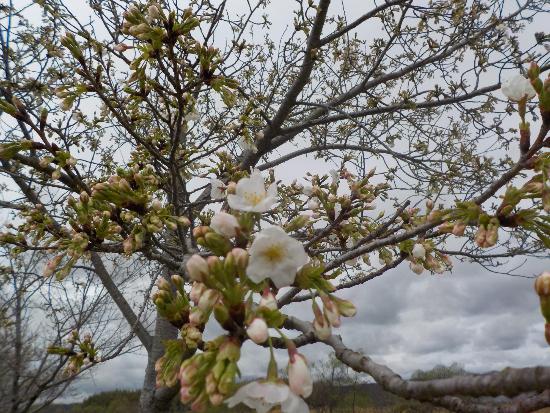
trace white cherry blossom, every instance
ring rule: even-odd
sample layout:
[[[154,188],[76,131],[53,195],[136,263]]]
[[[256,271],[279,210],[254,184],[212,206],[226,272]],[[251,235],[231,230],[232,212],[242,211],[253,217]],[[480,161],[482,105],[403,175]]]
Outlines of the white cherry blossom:
[[[528,79],[523,76],[519,74],[504,81],[501,88],[502,93],[511,101],[518,102],[525,98],[528,100],[536,96],[536,92]]]
[[[235,194],[229,194],[227,198],[230,207],[237,210],[249,212],[265,212],[271,209],[276,202],[277,188],[276,183],[271,183],[266,192],[264,180],[259,170],[254,170],[249,178],[242,178],[236,183]]]
[[[250,256],[246,272],[247,276],[253,281],[258,283],[267,278],[271,279],[277,288],[280,288],[291,285],[294,281],[297,272],[309,259],[301,243],[288,235],[279,227],[269,227],[260,231],[256,236],[249,250]]]
[[[228,407],[232,408],[238,404],[242,403],[260,413],[266,413],[276,406],[281,405],[281,413],[309,413],[309,409],[306,403],[300,397],[293,393],[287,385],[283,383],[266,381],[255,381],[245,385],[237,390],[235,394],[226,400]]]

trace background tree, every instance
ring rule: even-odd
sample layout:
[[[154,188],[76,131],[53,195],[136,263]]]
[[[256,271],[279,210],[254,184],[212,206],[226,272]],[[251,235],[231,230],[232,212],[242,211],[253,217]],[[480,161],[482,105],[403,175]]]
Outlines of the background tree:
[[[338,299],[332,292],[362,284],[407,261],[414,272],[440,273],[451,268],[450,256],[467,257],[490,267],[511,256],[546,256],[549,243],[549,141],[550,117],[547,35],[530,33],[529,22],[549,13],[546,0],[527,0],[523,2],[440,0],[421,4],[410,0],[394,0],[366,5],[363,13],[352,18],[329,0],[292,2],[292,27],[274,43],[268,17],[261,16],[269,2],[193,1],[185,7],[179,2],[90,1],[86,11],[62,0],[40,0],[36,4],[17,2],[2,6],[1,44],[3,80],[0,84],[3,136],[0,157],[6,188],[3,209],[17,211],[21,220],[0,238],[16,252],[27,250],[44,251],[51,255],[46,271],[61,280],[68,277],[75,265],[89,265],[149,356],[141,400],[142,412],[165,411],[176,393],[196,409],[221,402],[233,392],[240,346],[248,336],[261,343],[266,325],[300,332],[290,341],[282,335],[269,343],[289,350],[290,367],[302,376],[304,364],[295,348],[318,340],[333,348],[341,362],[367,373],[393,393],[465,411],[496,409],[477,402],[476,397],[502,393],[515,398],[506,409],[524,412],[548,404],[549,368],[507,370],[487,376],[422,382],[405,381],[386,367],[348,349],[330,329],[355,312],[352,304]],[[309,153],[336,166],[333,171],[308,174],[306,184],[277,182],[277,167]],[[150,269],[130,286],[117,284],[104,261],[117,255]],[[501,73],[516,74],[532,61],[528,75],[507,85],[520,95],[510,103],[499,95]],[[228,334],[204,344],[201,332],[211,312]],[[311,300],[315,321],[311,324],[293,316],[292,302]],[[157,311],[154,330],[148,328],[146,304],[156,276],[159,291],[153,296]],[[304,406],[298,396],[308,393],[305,382],[295,384],[290,374],[292,393],[277,383],[290,402]],[[521,120],[519,129],[507,127],[517,106]],[[279,295],[276,309],[271,295],[286,285],[294,288]],[[263,293],[264,306],[253,306],[253,293]],[[269,171],[269,190],[255,168]],[[525,29],[529,39],[522,43],[512,34]],[[264,230],[267,224],[282,225],[284,229]],[[263,392],[276,384],[256,383]],[[247,387],[237,396],[251,397]],[[221,207],[231,214],[212,214]],[[188,281],[197,282],[189,295]],[[543,310],[548,307],[542,287]]]

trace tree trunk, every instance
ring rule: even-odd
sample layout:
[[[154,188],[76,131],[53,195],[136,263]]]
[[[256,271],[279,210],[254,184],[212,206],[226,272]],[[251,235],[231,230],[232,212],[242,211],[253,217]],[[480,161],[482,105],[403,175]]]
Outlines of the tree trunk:
[[[148,361],[143,385],[140,398],[140,413],[159,413],[169,411],[170,405],[173,399],[178,392],[178,388],[156,388],[156,379],[155,364],[158,359],[163,355],[164,351],[163,341],[169,339],[177,338],[178,330],[167,321],[161,317],[157,316],[155,327],[155,331],[152,343],[151,349],[148,354]]]

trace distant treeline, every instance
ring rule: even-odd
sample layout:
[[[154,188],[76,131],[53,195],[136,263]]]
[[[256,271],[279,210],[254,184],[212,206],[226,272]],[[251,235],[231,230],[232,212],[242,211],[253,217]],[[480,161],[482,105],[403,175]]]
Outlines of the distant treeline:
[[[428,405],[403,400],[388,393],[375,384],[365,383],[352,386],[343,386],[336,392],[326,393],[327,389],[323,385],[317,386],[318,390],[308,400],[312,413],[429,413],[444,412],[444,410],[432,408]],[[117,390],[96,394],[77,404],[58,404],[52,405],[43,410],[44,413],[134,413],[139,411],[139,391]],[[234,409],[228,409],[223,406],[215,409],[211,409],[206,413],[247,413],[252,411],[241,405]],[[182,413],[190,411],[176,401],[169,413]],[[333,404],[334,399],[339,401]]]

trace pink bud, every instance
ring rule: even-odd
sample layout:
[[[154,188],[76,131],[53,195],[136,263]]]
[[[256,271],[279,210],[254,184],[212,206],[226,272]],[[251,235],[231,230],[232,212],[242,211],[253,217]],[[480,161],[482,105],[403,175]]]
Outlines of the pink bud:
[[[198,302],[198,307],[201,311],[206,312],[210,311],[217,301],[219,297],[219,293],[216,291],[211,289],[207,289],[201,296]]]
[[[190,257],[186,264],[187,270],[189,274],[190,279],[194,281],[202,282],[205,277],[209,274],[209,271],[207,263],[201,256],[195,254]]]
[[[205,285],[199,282],[194,282],[190,292],[189,295],[190,298],[193,303],[198,304],[200,298],[206,289]]]
[[[263,343],[267,340],[269,336],[268,327],[265,321],[261,317],[256,317],[250,324],[246,331],[249,338],[257,344]]]
[[[275,297],[271,291],[267,288],[266,288],[263,293],[259,303],[259,307],[263,307],[268,309],[271,310],[277,310],[278,308],[277,302]]]
[[[193,398],[190,393],[190,387],[185,385],[182,385],[180,389],[180,401],[184,404],[186,404],[190,402]]]
[[[324,313],[326,318],[332,327],[338,327],[341,325],[340,314],[338,309],[332,301],[329,296],[323,294],[321,297],[324,307]]]
[[[203,320],[204,314],[199,308],[193,308],[189,316],[189,323],[195,325],[199,325],[203,324]]]
[[[536,293],[541,297],[546,297],[550,296],[550,272],[546,271],[545,271],[538,277],[537,278],[534,285]]]
[[[312,392],[313,384],[312,378],[305,357],[298,353],[293,353],[290,357],[288,368],[289,387],[295,394],[306,398],[310,396]]]
[[[132,46],[129,46],[123,43],[118,43],[114,48],[115,51],[120,52],[125,52],[127,50],[132,48]]]

